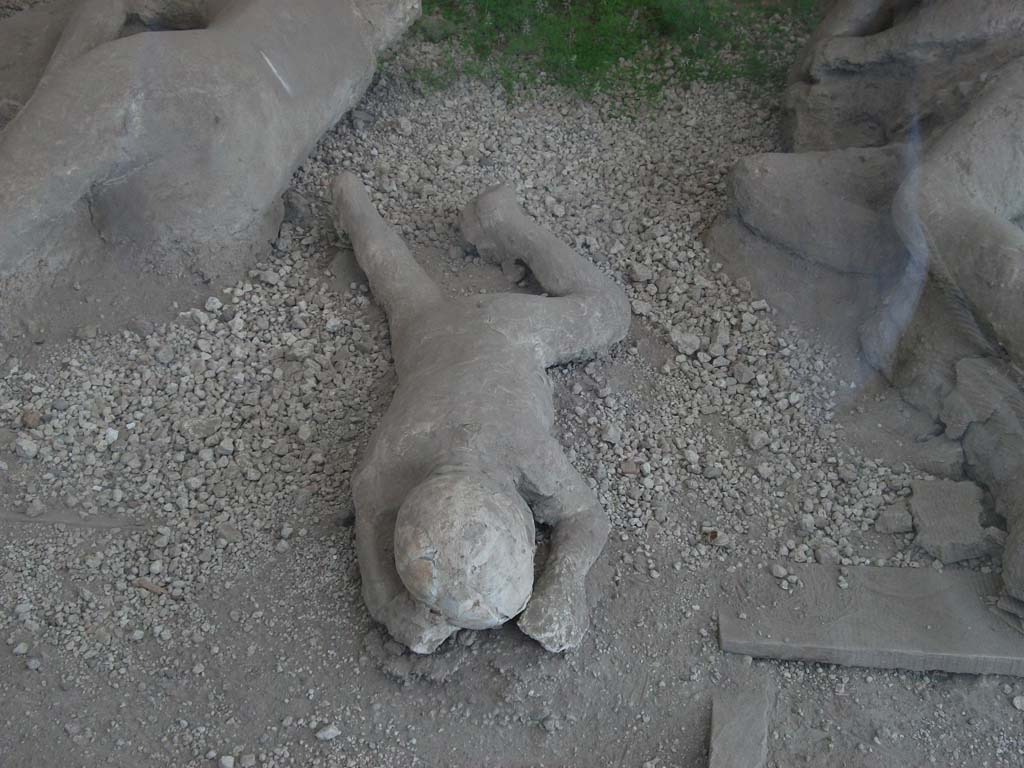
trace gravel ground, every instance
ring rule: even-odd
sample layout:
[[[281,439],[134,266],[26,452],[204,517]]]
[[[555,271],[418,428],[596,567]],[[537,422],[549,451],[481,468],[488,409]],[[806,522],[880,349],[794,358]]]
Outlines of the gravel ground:
[[[222,287],[171,325],[139,324],[113,336],[84,325],[75,341],[0,363],[0,723],[0,763],[6,766],[357,766],[608,765],[667,768],[705,762],[711,692],[763,670],[780,688],[769,742],[773,766],[1022,765],[1022,684],[1011,679],[856,670],[822,665],[780,664],[726,656],[717,648],[715,610],[739,577],[774,578],[782,592],[802,589],[784,570],[788,561],[931,567],[907,536],[881,535],[872,522],[888,506],[901,503],[917,473],[861,455],[846,441],[840,421],[855,396],[814,341],[774,325],[773,309],[707,259],[700,235],[725,203],[726,173],[738,157],[775,148],[775,97],[726,84],[671,90],[656,104],[610,96],[587,102],[543,86],[512,103],[495,87],[464,79],[435,91],[413,74],[453,55],[445,46],[410,39],[386,65],[361,107],[326,137],[293,179],[288,219],[270,257],[238,285]],[[382,214],[400,229],[426,268],[452,293],[532,289],[529,276],[503,274],[461,247],[455,225],[461,206],[490,182],[510,180],[532,215],[624,282],[636,313],[630,337],[603,360],[554,370],[560,440],[594,486],[614,525],[613,537],[592,577],[593,626],[582,648],[561,658],[548,655],[513,629],[461,633],[433,657],[410,657],[371,623],[361,602],[351,529],[350,472],[395,387],[386,324],[329,221],[328,182],[341,167],[360,172]]]

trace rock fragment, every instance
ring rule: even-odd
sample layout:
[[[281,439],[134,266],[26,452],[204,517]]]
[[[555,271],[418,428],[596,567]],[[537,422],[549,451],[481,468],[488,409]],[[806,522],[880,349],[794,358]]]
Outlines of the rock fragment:
[[[997,529],[983,528],[980,523],[982,509],[982,489],[970,481],[930,480],[915,480],[912,484],[913,495],[910,500],[910,509],[917,534],[915,544],[945,564],[986,556],[995,553],[1000,543]]]
[[[767,446],[770,442],[770,438],[767,432],[763,430],[751,430],[747,435],[747,443],[751,450],[758,451]]]
[[[875,528],[879,533],[892,534],[908,533],[914,531],[914,521],[906,502],[902,500],[885,508],[879,515],[875,522]]]
[[[321,741],[330,741],[336,738],[341,734],[341,730],[334,724],[330,724],[317,731],[316,738]]]
[[[34,440],[27,436],[19,436],[15,443],[15,451],[18,456],[30,460],[36,458],[39,452],[40,448],[39,444]]]
[[[701,345],[700,337],[695,334],[686,331],[678,327],[674,327],[670,333],[670,338],[673,344],[680,353],[686,355],[693,355],[700,349]]]

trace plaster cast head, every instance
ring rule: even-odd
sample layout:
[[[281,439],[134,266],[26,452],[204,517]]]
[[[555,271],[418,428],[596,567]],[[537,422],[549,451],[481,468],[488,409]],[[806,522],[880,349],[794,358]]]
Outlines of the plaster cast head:
[[[532,593],[535,534],[532,512],[514,488],[506,488],[485,475],[469,469],[447,468],[435,471],[409,494],[399,509],[395,530],[395,562],[402,582],[414,598],[442,614],[453,625],[473,630],[498,626],[521,612]]]

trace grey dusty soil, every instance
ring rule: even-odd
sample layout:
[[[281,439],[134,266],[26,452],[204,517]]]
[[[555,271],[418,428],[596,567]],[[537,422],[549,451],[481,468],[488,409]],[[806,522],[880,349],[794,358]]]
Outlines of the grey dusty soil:
[[[843,425],[890,412],[834,376],[829,352],[773,323],[774,310],[707,259],[700,236],[724,203],[726,173],[737,157],[774,148],[776,96],[732,84],[672,89],[656,104],[604,96],[588,102],[544,86],[511,103],[493,86],[463,79],[439,91],[421,85],[412,73],[446,58],[451,49],[411,37],[387,63],[358,111],[327,135],[296,175],[288,197],[291,214],[269,257],[238,285],[214,286],[201,306],[182,306],[179,320],[108,334],[83,325],[78,340],[10,351],[0,362],[0,760],[4,768],[48,766],[611,766],[679,768],[706,764],[711,694],[763,672],[779,690],[769,730],[770,766],[1020,766],[1024,759],[1024,684],[1011,679],[874,671],[733,657],[718,651],[715,608],[738,598],[746,579],[768,583],[780,602],[802,586],[785,575],[789,561],[934,568],[908,534],[878,534],[873,520],[924,476],[889,450],[881,460],[855,450]],[[614,525],[613,536],[591,577],[592,628],[579,651],[551,656],[514,629],[461,633],[432,657],[409,656],[370,621],[360,598],[351,524],[349,474],[395,388],[385,323],[328,220],[328,182],[341,167],[359,172],[384,217],[399,228],[425,267],[452,293],[529,289],[461,248],[455,226],[459,209],[486,184],[511,181],[530,214],[626,284],[635,309],[631,336],[603,360],[554,370],[560,440],[595,488]],[[983,558],[962,565],[995,572],[999,565]]]

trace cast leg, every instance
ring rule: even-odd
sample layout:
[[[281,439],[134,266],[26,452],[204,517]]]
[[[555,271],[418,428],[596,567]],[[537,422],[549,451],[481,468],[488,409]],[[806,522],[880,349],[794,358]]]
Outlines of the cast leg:
[[[1024,231],[1014,222],[1024,211],[1024,94],[1024,67],[1007,75],[929,149],[918,169],[907,178],[894,199],[893,214],[896,226],[911,253],[929,265],[931,272],[959,287],[975,315],[989,328],[1016,361],[1024,361],[1024,304],[1019,300],[1024,287]]]
[[[499,308],[508,310],[503,330],[523,336],[534,335],[542,345],[547,366],[592,356],[624,338],[630,324],[630,306],[623,290],[597,268],[526,215],[515,199],[512,189],[503,184],[487,190],[467,205],[463,212],[461,223],[464,236],[484,255],[499,260],[520,259],[527,265],[544,288],[556,298],[517,302],[528,297],[510,295],[496,298]],[[496,312],[495,324],[503,323],[501,311]]]
[[[1017,0],[978,0],[967,13],[961,0],[939,0],[921,8],[889,28],[865,37],[836,37],[823,42],[818,48],[811,66],[812,75],[819,78],[834,72],[896,63],[916,65],[924,65],[948,55],[949,46],[955,45],[969,51],[976,47],[1017,42],[1024,31],[1024,11]]]
[[[56,70],[44,88],[40,88],[0,136],[0,277],[13,273],[29,255],[18,246],[25,234],[68,210],[115,167],[145,161],[137,152],[138,111],[146,109],[132,89],[134,59],[108,45],[84,55],[79,66]]]
[[[43,86],[53,74],[93,49],[106,42],[116,39],[124,26],[127,16],[127,0],[81,0],[72,13],[45,70],[39,86]]]
[[[903,258],[903,249],[889,222],[888,212],[880,202],[890,199],[904,173],[905,158],[901,148],[891,146],[879,149],[856,149],[794,154],[773,153],[744,158],[734,168],[730,179],[737,213],[744,224],[768,241],[816,262],[845,273],[877,274],[899,268]]]

